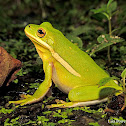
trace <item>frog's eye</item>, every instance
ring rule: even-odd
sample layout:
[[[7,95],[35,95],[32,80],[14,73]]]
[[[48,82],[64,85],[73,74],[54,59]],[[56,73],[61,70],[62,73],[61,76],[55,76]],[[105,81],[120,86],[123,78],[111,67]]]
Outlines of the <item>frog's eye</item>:
[[[41,38],[44,37],[46,33],[44,29],[43,28],[39,28],[37,32],[37,36]]]

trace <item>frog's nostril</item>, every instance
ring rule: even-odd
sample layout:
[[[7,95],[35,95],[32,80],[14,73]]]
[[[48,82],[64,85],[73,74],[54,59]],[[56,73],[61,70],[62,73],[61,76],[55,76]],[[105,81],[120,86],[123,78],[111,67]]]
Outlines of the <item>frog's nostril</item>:
[[[29,29],[31,27],[29,24]]]

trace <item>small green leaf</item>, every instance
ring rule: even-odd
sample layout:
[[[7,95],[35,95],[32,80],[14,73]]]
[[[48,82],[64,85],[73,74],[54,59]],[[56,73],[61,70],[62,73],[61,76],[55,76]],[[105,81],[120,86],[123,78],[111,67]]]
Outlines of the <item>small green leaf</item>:
[[[99,122],[90,122],[89,125],[94,126],[101,126],[97,123]]]
[[[45,114],[43,115],[48,115],[52,113],[52,111],[46,111],[41,113]]]
[[[102,4],[100,8],[96,9],[94,9],[90,10],[95,13],[94,14],[106,12],[106,8],[107,8],[105,4]]]
[[[118,30],[119,30],[119,28],[115,28],[111,33],[111,34]]]
[[[98,43],[102,43],[104,41],[104,37],[100,36],[97,38]]]
[[[114,1],[113,0],[109,0],[107,4],[107,8],[109,8],[110,4]]]
[[[17,84],[18,83],[18,79],[16,79],[14,80],[12,81]]]
[[[116,77],[107,77],[102,79],[101,79],[99,83],[98,82],[99,86],[102,86],[109,82],[111,80],[116,79]]]
[[[106,35],[100,35],[97,39],[97,41],[101,44],[95,45],[93,46],[91,51],[90,56],[99,51],[103,49],[104,48],[109,46],[120,42],[124,42],[125,40],[124,39],[117,36],[111,36],[108,34],[104,34]]]
[[[122,73],[121,76],[122,78],[126,77],[126,68],[125,68]]]
[[[37,89],[38,88],[40,84],[38,83],[30,83],[30,84],[29,88],[33,88],[34,90],[34,88]]]
[[[0,108],[0,113],[2,113],[7,114],[12,112],[14,110],[12,109],[8,109],[2,108],[1,110]]]
[[[117,2],[115,1],[114,3],[113,1],[107,9],[107,13],[112,14],[112,12],[116,10],[117,6]]]
[[[106,12],[102,12],[102,14],[106,16],[109,21],[110,17]]]
[[[126,26],[123,27],[123,28],[119,30],[119,35],[120,35],[126,32]]]

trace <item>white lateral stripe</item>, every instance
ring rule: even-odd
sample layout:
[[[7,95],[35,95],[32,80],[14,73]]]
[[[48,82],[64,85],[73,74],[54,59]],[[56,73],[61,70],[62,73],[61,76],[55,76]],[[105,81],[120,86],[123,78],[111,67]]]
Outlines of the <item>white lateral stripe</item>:
[[[56,53],[54,52],[52,52],[52,56],[62,64],[69,72],[76,76],[81,77],[81,75],[74,70],[69,64]]]
[[[71,107],[84,106],[95,105],[100,103],[105,102],[109,99],[107,98],[103,98],[105,99],[96,100],[83,102],[76,102],[74,103],[73,101],[73,105],[67,107]]]

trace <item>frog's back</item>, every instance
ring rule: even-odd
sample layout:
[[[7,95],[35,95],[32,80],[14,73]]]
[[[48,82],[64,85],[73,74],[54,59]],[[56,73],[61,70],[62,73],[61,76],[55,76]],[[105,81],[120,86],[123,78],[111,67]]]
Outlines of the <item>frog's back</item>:
[[[66,38],[62,39],[60,39],[58,44],[57,42],[54,47],[55,47],[56,52],[68,63],[73,67],[73,69],[77,71],[80,75],[85,77],[86,78],[90,76],[90,78],[94,78],[92,79],[99,77],[100,79],[100,77],[104,78],[102,77],[106,77],[108,76],[106,72],[99,67],[89,55],[81,50],[75,45]]]
[[[66,38],[61,32],[56,29],[52,27],[49,27],[49,32],[50,36],[54,43],[53,43],[52,47],[54,51],[55,52],[64,60],[78,73],[80,74],[82,78],[91,79],[92,79],[92,81],[96,82],[96,79],[98,82],[100,78],[101,81],[101,78],[108,77],[108,74],[98,66],[90,56],[86,53],[81,50],[75,45]]]
[[[81,77],[76,77],[70,73],[71,74],[66,73],[67,72],[62,73],[59,71],[56,72],[59,78],[59,75],[61,78],[59,79],[61,84],[64,88],[64,83],[66,83],[67,86],[71,84],[71,87],[85,85],[94,85],[98,84],[100,80],[106,77],[109,77],[109,75],[95,63],[93,59],[86,53],[81,50],[75,45],[66,38],[60,31],[53,29],[52,32],[52,36],[54,36],[53,41],[54,43],[53,48],[54,52],[55,52],[65,61],[78,73],[79,73]],[[106,85],[114,87],[116,87],[116,85],[118,90],[118,86],[115,83],[113,80],[106,84]],[[66,82],[66,78],[68,78],[68,82]],[[63,75],[65,74],[65,77],[62,77],[60,75],[64,76]],[[61,65],[61,63],[58,64]],[[65,65],[64,68],[66,68]],[[72,77],[72,81],[71,79]],[[57,68],[56,69],[57,71]],[[65,79],[65,82],[64,81]]]

